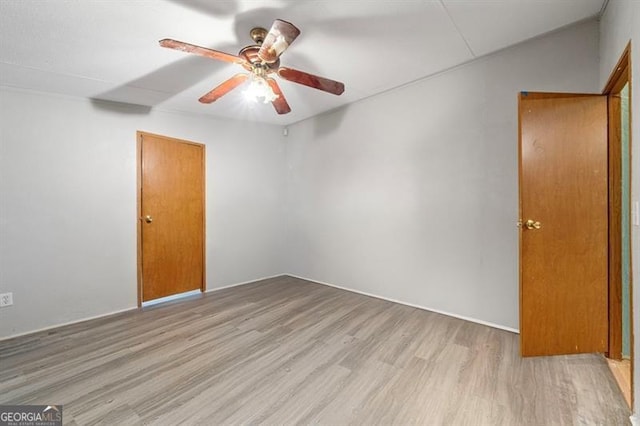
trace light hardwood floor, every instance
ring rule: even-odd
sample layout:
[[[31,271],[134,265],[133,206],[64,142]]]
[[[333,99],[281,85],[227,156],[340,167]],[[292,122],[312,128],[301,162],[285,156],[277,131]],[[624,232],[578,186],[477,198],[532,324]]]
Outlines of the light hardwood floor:
[[[602,355],[584,355],[520,359],[516,334],[373,298],[288,277],[281,277],[175,302],[0,342],[0,404],[64,404],[64,423],[84,425],[99,424],[299,424],[552,425],[561,424],[600,425],[627,425],[630,413]]]
[[[629,359],[622,360],[607,359],[607,361],[614,377],[628,405],[631,407],[631,364]]]

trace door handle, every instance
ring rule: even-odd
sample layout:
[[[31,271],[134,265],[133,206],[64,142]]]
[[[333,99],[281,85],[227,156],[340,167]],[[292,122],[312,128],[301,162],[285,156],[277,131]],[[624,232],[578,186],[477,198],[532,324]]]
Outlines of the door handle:
[[[145,222],[148,223],[152,223],[153,219],[151,215],[147,215],[146,217],[145,215]]]
[[[525,227],[530,230],[536,229],[536,230],[541,228],[541,224],[540,222],[529,219],[524,224]]]

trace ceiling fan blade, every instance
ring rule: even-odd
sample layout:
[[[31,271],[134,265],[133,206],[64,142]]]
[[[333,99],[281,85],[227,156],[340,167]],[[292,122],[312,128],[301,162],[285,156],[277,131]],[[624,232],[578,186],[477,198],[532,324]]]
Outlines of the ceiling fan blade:
[[[264,40],[258,53],[259,58],[266,63],[273,63],[277,61],[279,57],[298,36],[300,34],[300,30],[292,24],[282,20],[276,19]]]
[[[273,105],[278,114],[285,114],[290,113],[291,109],[284,96],[278,84],[275,79],[269,78],[266,79],[273,92],[279,97],[272,102]]]
[[[207,104],[212,103],[232,90],[247,80],[250,77],[246,74],[240,73],[225,81],[209,92],[201,97],[199,101]]]
[[[198,46],[192,44],[171,39],[164,39],[159,41],[160,46],[195,54],[209,58],[228,62],[242,64],[247,61],[238,56],[215,50]]]
[[[321,90],[335,95],[339,95],[343,93],[345,88],[343,83],[314,75],[294,69],[283,67],[278,68],[278,75],[287,80],[313,88]]]

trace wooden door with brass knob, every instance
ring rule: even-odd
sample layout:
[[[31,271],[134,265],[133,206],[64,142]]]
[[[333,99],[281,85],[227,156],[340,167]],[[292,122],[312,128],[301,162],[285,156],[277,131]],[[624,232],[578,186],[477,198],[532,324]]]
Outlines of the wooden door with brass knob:
[[[193,290],[205,290],[205,200],[204,196],[205,174],[205,164],[204,145],[146,133],[138,132],[139,177],[138,228],[138,263],[139,303]]]
[[[603,352],[607,350],[608,328],[608,201],[607,106],[606,96],[592,95],[529,93],[522,92],[519,99],[519,120],[520,142],[519,146],[520,240],[520,325],[521,355],[526,356]]]

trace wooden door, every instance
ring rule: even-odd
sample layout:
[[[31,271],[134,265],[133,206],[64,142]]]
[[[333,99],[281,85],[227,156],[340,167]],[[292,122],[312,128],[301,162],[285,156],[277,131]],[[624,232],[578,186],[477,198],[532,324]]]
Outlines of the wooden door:
[[[521,353],[525,356],[603,352],[607,349],[608,327],[608,174],[607,151],[607,102],[605,96],[564,94],[522,93],[519,100],[520,134],[519,158],[520,178],[520,323]]]
[[[139,297],[140,303],[146,301],[198,289],[205,291],[205,269],[204,254],[205,218],[204,187],[205,183],[204,146],[175,139],[139,132],[138,137],[139,161]]]

